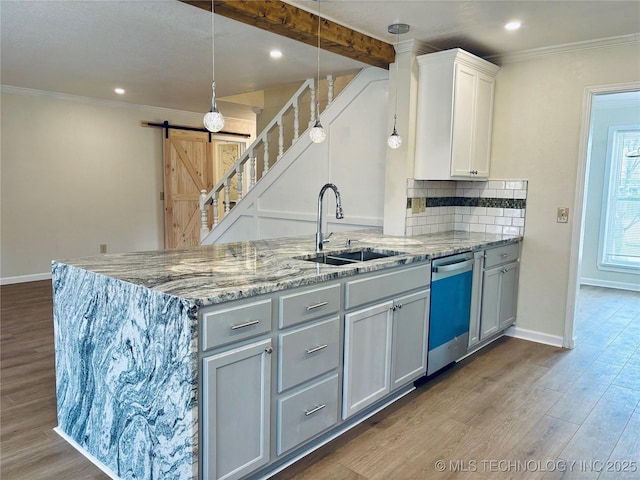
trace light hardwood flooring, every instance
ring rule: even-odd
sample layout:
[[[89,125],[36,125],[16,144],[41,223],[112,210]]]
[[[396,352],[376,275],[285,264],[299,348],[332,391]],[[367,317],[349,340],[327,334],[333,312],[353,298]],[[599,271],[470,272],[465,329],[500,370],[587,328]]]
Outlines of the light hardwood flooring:
[[[640,294],[590,287],[582,287],[576,322],[577,347],[570,351],[510,338],[502,339],[427,382],[422,382],[414,392],[275,476],[276,480],[297,479],[342,479],[346,480],[460,478],[550,479],[563,478],[640,478]],[[107,479],[105,475],[52,431],[56,423],[52,310],[50,281],[1,286],[1,450],[0,473],[1,479]]]

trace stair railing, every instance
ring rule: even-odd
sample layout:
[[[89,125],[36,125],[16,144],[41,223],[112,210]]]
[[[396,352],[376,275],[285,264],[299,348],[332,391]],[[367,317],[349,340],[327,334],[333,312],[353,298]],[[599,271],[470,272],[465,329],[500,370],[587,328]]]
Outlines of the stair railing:
[[[223,176],[211,191],[201,190],[199,202],[201,217],[200,237],[202,241],[210,232],[210,225],[215,228],[236,203],[240,201],[284,154],[286,150],[298,140],[300,132],[300,99],[308,90],[310,94],[309,110],[310,114],[309,126],[314,125],[316,114],[316,97],[319,93],[313,79],[307,79],[245,151],[231,168]],[[327,106],[332,102],[334,83],[333,78],[330,74],[327,78]],[[277,127],[277,155],[273,162],[270,156],[270,138],[276,134]],[[285,150],[285,128],[289,129],[287,133],[292,134],[290,145]],[[256,178],[259,169],[257,164],[260,151],[262,152],[262,166],[260,178]],[[236,191],[236,199],[232,202],[231,195],[232,186]],[[293,121],[285,121],[293,114]],[[212,218],[208,218],[211,212]]]

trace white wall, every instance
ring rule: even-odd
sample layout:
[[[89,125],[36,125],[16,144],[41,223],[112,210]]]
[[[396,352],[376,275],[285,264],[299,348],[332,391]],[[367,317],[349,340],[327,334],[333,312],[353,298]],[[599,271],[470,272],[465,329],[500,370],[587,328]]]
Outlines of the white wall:
[[[271,168],[268,173],[224,219],[203,243],[218,243],[250,239],[259,239],[310,234],[316,232],[317,202],[318,194],[324,183],[334,182],[340,190],[344,212],[344,220],[335,220],[335,203],[332,192],[326,192],[324,212],[329,225],[324,227],[326,232],[367,228],[381,228],[383,224],[386,140],[388,72],[371,67],[362,71],[345,89],[323,113],[321,120],[328,133],[325,142],[318,144],[311,143],[306,132]]]
[[[600,269],[597,264],[600,239],[603,193],[606,175],[608,138],[609,134],[609,127],[615,125],[640,125],[640,104],[635,93],[594,96],[593,101],[591,127],[591,145],[588,178],[587,182],[581,269],[581,283],[606,286],[615,286],[633,289],[640,289],[640,275]],[[626,100],[620,97],[625,94]]]
[[[569,257],[579,252],[570,252],[571,222],[564,224],[556,223],[556,207],[573,207],[576,186],[584,87],[639,80],[640,74],[640,48],[637,44],[588,50],[545,56],[503,65],[496,82],[490,178],[522,178],[528,180],[527,221],[520,276],[518,308],[518,327],[559,338],[563,336],[569,272]]]
[[[160,122],[167,120],[174,124],[201,126],[202,114],[144,107],[3,87],[1,99],[1,228],[0,273],[3,283],[44,278],[50,271],[50,260],[99,254],[99,244],[107,244],[109,252],[141,251],[163,248],[163,202],[159,199],[163,181],[162,129],[141,127],[140,121]],[[228,119],[227,129],[246,128],[245,122]]]

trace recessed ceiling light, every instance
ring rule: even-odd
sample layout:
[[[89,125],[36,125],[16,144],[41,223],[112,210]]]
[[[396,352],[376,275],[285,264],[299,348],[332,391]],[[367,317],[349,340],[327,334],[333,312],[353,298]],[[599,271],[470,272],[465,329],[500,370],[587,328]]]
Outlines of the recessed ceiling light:
[[[270,56],[273,58],[281,58],[283,54],[282,53],[280,50],[274,50],[270,51]]]
[[[116,94],[123,95],[125,92],[126,91],[122,88],[115,88],[114,91]]]
[[[515,21],[511,21],[506,24],[505,23],[504,29],[512,31],[517,30],[521,27],[522,23],[521,21],[513,20]]]

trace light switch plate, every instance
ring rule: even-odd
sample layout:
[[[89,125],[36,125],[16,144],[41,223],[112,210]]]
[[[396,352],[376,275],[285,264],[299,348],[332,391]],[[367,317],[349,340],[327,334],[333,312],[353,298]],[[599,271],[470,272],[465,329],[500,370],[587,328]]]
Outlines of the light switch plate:
[[[568,207],[558,207],[557,212],[557,223],[568,223],[569,209]]]

